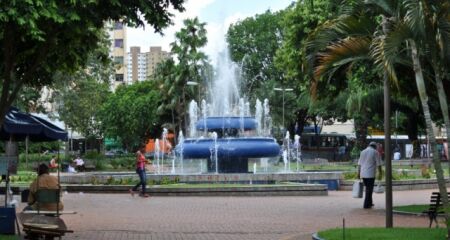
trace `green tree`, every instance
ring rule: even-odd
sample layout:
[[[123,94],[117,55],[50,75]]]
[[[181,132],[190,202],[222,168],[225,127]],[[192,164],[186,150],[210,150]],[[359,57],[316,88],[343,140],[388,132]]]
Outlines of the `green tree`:
[[[100,46],[88,55],[86,68],[78,71],[72,74],[66,74],[61,72],[57,72],[54,78],[54,82],[51,88],[53,102],[55,102],[58,107],[59,118],[70,128],[80,133],[88,140],[94,140],[102,137],[98,115],[99,109],[109,96],[109,83],[110,77],[113,71],[113,67],[109,58],[104,58],[108,53],[110,44],[106,32],[100,42]]]
[[[159,79],[161,83],[161,90],[166,94],[162,97],[165,98],[167,104],[160,108],[160,112],[169,110],[174,111],[173,116],[176,118],[179,130],[185,130],[187,119],[187,105],[190,99],[194,99],[202,93],[201,84],[204,80],[204,77],[208,68],[207,56],[199,49],[207,44],[205,23],[199,22],[198,18],[184,20],[184,27],[175,34],[175,42],[171,43],[172,52],[178,61],[177,65],[173,60],[169,60],[164,63],[153,77]],[[193,81],[201,85],[195,89],[187,87],[187,81]]]
[[[273,13],[268,10],[265,13],[250,17],[231,25],[228,30],[226,37],[230,51],[230,57],[235,62],[241,63],[242,67],[243,83],[241,90],[250,96],[255,98],[259,97],[266,96],[267,92],[261,92],[261,95],[255,96],[254,92],[268,81],[274,81],[279,83],[283,83],[283,79],[282,71],[276,69],[274,62],[276,52],[281,46],[283,37],[282,30],[281,21],[285,11],[281,11]]]
[[[336,69],[349,63],[363,59],[370,59],[378,65],[380,70],[385,70],[385,77],[389,77],[394,83],[398,84],[396,69],[397,64],[405,64],[405,56],[411,60],[413,70],[427,129],[427,134],[430,141],[433,153],[433,160],[438,180],[439,190],[443,198],[444,207],[448,208],[447,194],[443,172],[436,146],[436,141],[434,136],[428,96],[420,57],[427,56],[428,49],[425,43],[419,49],[418,45],[426,42],[429,37],[424,31],[427,27],[425,19],[424,9],[431,7],[426,1],[400,0],[398,1],[368,1],[358,4],[356,8],[348,14],[344,14],[324,28],[332,31],[321,31],[316,34],[313,49],[326,49],[318,54],[313,54],[313,58],[317,55],[315,72],[316,80],[320,81],[322,75],[332,72]],[[446,8],[444,2],[437,1],[433,8],[441,10]],[[444,21],[448,26],[448,17]],[[432,43],[427,46],[432,48]],[[428,20],[433,22],[433,18]]]
[[[116,90],[104,103],[99,112],[99,117],[105,137],[112,138],[119,140],[128,151],[132,151],[143,144],[151,137],[156,137],[161,130],[160,118],[157,113],[157,109],[161,102],[161,94],[154,81],[145,81],[127,85],[121,85]]]
[[[341,11],[340,8],[346,5],[340,5],[340,1],[318,0],[320,1],[299,1],[293,6],[287,9],[283,19],[282,25],[284,26],[283,33],[283,40],[281,48],[277,50],[275,61],[278,69],[282,70],[285,78],[285,84],[293,87],[297,96],[295,103],[297,107],[293,113],[295,113],[295,122],[302,130],[302,126],[309,123],[315,123],[320,120],[335,119],[345,120],[346,116],[345,106],[337,96],[341,90],[346,88],[345,75],[328,79],[330,83],[326,87],[321,89],[322,97],[320,100],[314,95],[308,96],[311,88],[311,80],[312,76],[307,67],[308,64],[307,53],[305,49],[309,34],[314,31],[316,27],[337,15]],[[291,127],[293,130],[294,123]]]
[[[292,88],[296,85],[292,83],[288,83],[284,75],[284,69],[277,68],[275,61],[277,51],[281,48],[283,41],[284,30],[282,25],[283,19],[287,10],[272,12],[268,10],[264,13],[250,17],[231,25],[227,32],[227,40],[231,59],[235,62],[241,64],[242,78],[240,89],[244,92],[251,102],[255,102],[258,99],[262,100],[266,98],[270,100],[270,105],[275,106],[283,106],[283,101],[282,93],[274,92],[274,88]],[[284,92],[284,107],[272,108],[271,111],[275,123],[282,125],[283,111],[288,125],[294,126],[294,124],[289,124],[289,119],[293,119],[295,107],[297,103],[296,98],[297,92]]]
[[[6,112],[25,86],[39,90],[44,86],[49,85],[54,81],[53,74],[57,71],[69,73],[84,68],[88,54],[97,48],[99,40],[102,36],[102,29],[106,21],[121,21],[131,26],[142,26],[146,20],[158,32],[169,24],[172,14],[168,12],[169,6],[179,11],[183,10],[183,0],[126,1],[128,0],[106,1],[76,0],[72,1],[44,0],[18,0],[14,1],[1,1],[0,6],[0,54],[1,58],[0,71],[1,90],[0,99],[0,124],[2,123]]]

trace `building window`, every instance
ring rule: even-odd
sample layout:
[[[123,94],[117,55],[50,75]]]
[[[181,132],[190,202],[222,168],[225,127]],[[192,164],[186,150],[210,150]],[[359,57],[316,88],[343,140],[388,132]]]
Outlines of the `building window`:
[[[114,47],[121,48],[123,48],[124,43],[123,45],[123,39],[115,39],[114,43]]]
[[[114,64],[119,65],[123,65],[124,61],[124,58],[121,56],[118,56],[114,57]]]
[[[114,27],[115,30],[119,30],[123,29],[123,23],[121,22],[115,22]]]
[[[122,74],[115,74],[115,81],[118,82],[123,82],[124,80],[124,75]]]

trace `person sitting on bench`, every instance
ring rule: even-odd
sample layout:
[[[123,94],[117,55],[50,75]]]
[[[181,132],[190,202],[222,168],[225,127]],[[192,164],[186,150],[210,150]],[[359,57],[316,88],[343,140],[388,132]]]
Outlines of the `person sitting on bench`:
[[[28,198],[28,206],[23,210],[37,210],[36,195],[38,189],[59,189],[59,183],[57,177],[53,176],[49,174],[49,167],[44,163],[39,165],[38,170],[38,177],[31,183]],[[59,210],[63,210],[64,206],[61,200],[60,200],[59,204],[55,203],[43,203],[39,205],[40,210],[51,211],[56,211],[59,205]]]
[[[73,160],[73,163],[75,164],[75,168],[77,171],[81,171],[79,172],[85,171],[85,165],[84,160],[79,157],[81,156],[77,156],[77,158]]]

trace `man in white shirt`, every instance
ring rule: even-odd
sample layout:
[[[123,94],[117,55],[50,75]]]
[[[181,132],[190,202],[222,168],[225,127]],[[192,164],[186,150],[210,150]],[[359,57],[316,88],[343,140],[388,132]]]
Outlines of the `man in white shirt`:
[[[381,158],[377,150],[377,145],[375,142],[371,142],[368,147],[361,152],[360,157],[358,163],[358,178],[362,178],[365,187],[365,191],[364,208],[368,209],[374,207],[373,202],[372,195],[375,181],[376,169],[378,167],[379,174],[378,175],[378,180],[381,180],[382,173],[381,162]]]
[[[75,163],[75,166],[76,170],[80,171],[80,172],[85,170],[85,164],[83,160],[83,159],[80,158],[80,156],[77,156],[76,160],[75,158],[73,162]]]

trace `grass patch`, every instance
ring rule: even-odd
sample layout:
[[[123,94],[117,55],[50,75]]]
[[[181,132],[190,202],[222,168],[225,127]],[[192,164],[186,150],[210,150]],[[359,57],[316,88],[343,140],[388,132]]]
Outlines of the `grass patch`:
[[[21,239],[17,236],[13,235],[4,235],[0,234],[0,240],[16,240]]]
[[[398,211],[413,213],[414,213],[418,214],[423,212],[424,211],[428,210],[429,206],[424,204],[422,205],[413,205],[397,206],[393,207],[393,210]]]
[[[350,228],[345,230],[345,240],[359,240],[363,239],[368,240],[428,240],[445,239],[447,233],[445,228],[393,228],[389,229],[383,228]],[[327,240],[343,240],[343,234],[342,229],[329,229],[318,233],[320,238]]]

